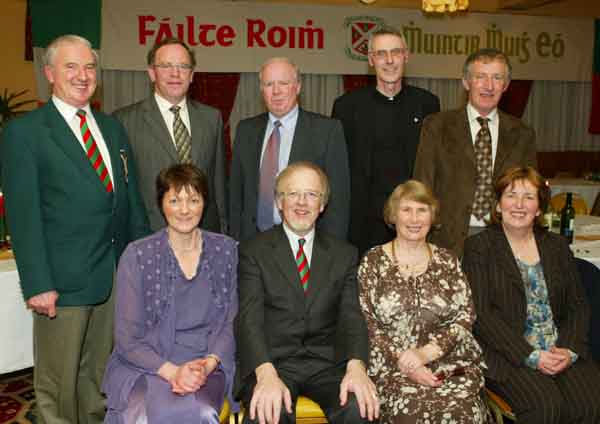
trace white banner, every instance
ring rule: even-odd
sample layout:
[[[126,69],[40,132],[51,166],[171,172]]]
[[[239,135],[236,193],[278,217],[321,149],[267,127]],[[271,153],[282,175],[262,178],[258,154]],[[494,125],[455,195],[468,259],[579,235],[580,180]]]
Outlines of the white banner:
[[[302,72],[324,74],[364,74],[368,72],[366,56],[368,34],[385,24],[403,30],[411,53],[406,71],[407,76],[437,78],[459,78],[464,60],[468,54],[482,47],[498,47],[511,57],[514,79],[591,81],[594,31],[593,19],[576,19],[471,13],[457,15],[427,16],[417,10],[352,7],[251,3],[241,1],[139,0],[103,0],[101,64],[107,69],[144,70],[146,53],[156,41],[169,36],[179,37],[195,50],[198,63],[197,72],[256,72],[263,61],[272,56],[289,56],[300,66]]]

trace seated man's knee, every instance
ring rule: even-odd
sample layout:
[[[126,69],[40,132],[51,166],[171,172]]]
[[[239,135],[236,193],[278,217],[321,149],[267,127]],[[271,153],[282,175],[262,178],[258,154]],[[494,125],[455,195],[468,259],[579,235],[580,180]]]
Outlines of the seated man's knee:
[[[517,412],[517,419],[522,422],[534,424],[561,424],[569,422],[566,416],[568,413],[568,408],[563,398],[559,398],[553,399],[545,398],[534,401],[528,404],[525,410]]]
[[[352,424],[367,423],[369,422],[367,418],[362,418],[360,412],[360,408],[356,399],[353,393],[349,393],[347,401],[344,406],[340,406],[326,412],[328,421],[333,424]]]

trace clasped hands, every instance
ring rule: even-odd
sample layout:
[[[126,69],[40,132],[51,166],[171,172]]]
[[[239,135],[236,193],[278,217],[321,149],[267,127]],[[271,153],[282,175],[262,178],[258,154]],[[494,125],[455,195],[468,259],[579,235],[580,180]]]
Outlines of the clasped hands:
[[[208,376],[218,365],[216,360],[210,357],[206,357],[193,360],[185,363],[178,366],[169,362],[162,365],[158,371],[159,375],[169,382],[173,393],[183,395],[196,392],[205,384]]]
[[[552,376],[560,373],[570,366],[572,358],[569,350],[564,348],[552,347],[549,351],[544,350],[540,351],[540,355],[538,365],[538,370],[544,374]]]
[[[419,349],[409,349],[404,351],[397,355],[397,361],[398,367],[402,373],[408,377],[412,381],[419,384],[434,387],[438,387],[442,385],[443,379],[439,378],[426,366],[430,361],[431,356],[427,350],[431,350],[426,346]]]
[[[280,379],[274,366],[270,363],[265,363],[256,368],[256,376],[257,382],[249,406],[249,415],[251,420],[258,419],[260,424],[278,424],[283,407],[288,414],[292,414],[292,401],[291,394],[284,382]],[[379,403],[375,386],[367,375],[364,365],[358,360],[350,360],[347,365],[346,373],[340,385],[340,405],[344,406],[348,400],[348,392],[354,392],[359,408],[361,417],[366,418],[370,421],[379,418]]]

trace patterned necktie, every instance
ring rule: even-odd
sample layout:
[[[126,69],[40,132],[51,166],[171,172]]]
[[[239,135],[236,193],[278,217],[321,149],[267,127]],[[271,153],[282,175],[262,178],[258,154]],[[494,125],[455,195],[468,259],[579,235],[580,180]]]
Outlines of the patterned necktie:
[[[86,151],[87,156],[105,188],[108,193],[113,192],[113,187],[109,172],[104,162],[100,151],[87,124],[86,112],[80,108],[76,113],[80,120],[80,128]]]
[[[259,189],[257,207],[257,226],[260,231],[264,231],[270,228],[274,225],[273,211],[274,205],[274,194],[275,180],[277,175],[279,163],[280,131],[281,121],[275,121],[273,130],[267,142],[260,168],[260,172]]]
[[[181,163],[191,163],[191,138],[188,131],[181,118],[180,113],[180,106],[173,106],[169,109],[174,115],[173,128],[174,140],[179,159]]]
[[[476,136],[474,147],[476,161],[477,179],[473,205],[473,215],[480,220],[491,211],[491,203],[493,195],[492,184],[492,153],[491,136],[488,125],[489,118],[478,117],[477,119],[481,126],[479,131]]]
[[[308,289],[308,282],[310,273],[308,261],[306,256],[304,252],[303,246],[305,243],[305,239],[302,238],[298,240],[299,246],[296,255],[296,262],[301,284],[305,294]]]

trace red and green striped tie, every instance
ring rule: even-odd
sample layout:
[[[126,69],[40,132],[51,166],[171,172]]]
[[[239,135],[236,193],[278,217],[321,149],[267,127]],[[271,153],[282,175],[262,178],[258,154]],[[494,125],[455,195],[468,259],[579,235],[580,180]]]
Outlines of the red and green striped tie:
[[[308,261],[303,249],[303,245],[305,244],[305,239],[302,238],[298,240],[299,246],[298,250],[296,254],[296,260],[298,271],[300,277],[301,285],[306,295],[308,288],[308,282],[310,273]]]
[[[101,154],[89,128],[87,122],[85,110],[78,109],[77,114],[80,120],[80,128],[84,143],[87,155],[94,169],[99,177],[107,192],[113,192],[113,187],[112,182],[106,166],[104,162]]]

